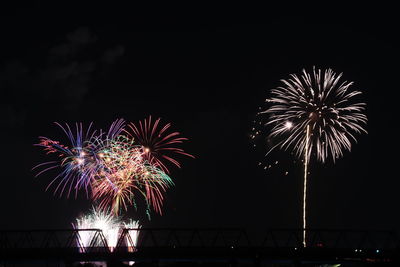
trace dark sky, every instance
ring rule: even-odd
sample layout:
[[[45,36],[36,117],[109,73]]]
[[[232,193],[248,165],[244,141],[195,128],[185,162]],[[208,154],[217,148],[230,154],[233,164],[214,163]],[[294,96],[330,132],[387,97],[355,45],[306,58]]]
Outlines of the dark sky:
[[[144,226],[221,227],[244,227],[249,230],[283,227],[297,228],[301,226],[302,169],[300,165],[291,163],[290,155],[277,154],[275,159],[283,161],[268,172],[257,166],[261,154],[253,150],[249,137],[255,113],[268,95],[269,89],[279,85],[279,80],[314,65],[344,73],[344,79],[355,81],[354,88],[363,92],[361,99],[367,103],[368,135],[361,135],[352,150],[334,164],[311,164],[309,200],[309,225],[314,228],[347,228],[400,229],[398,162],[398,106],[399,50],[397,21],[392,17],[383,19],[368,15],[357,17],[346,15],[309,17],[305,16],[279,15],[273,10],[260,14],[213,16],[158,12],[134,10],[130,13],[122,7],[114,7],[112,17],[105,6],[101,11],[90,7],[50,6],[39,4],[25,7],[14,7],[2,14],[0,24],[1,40],[0,61],[2,168],[0,191],[1,229],[20,228],[69,228],[74,218],[88,210],[91,202],[82,197],[66,199],[53,196],[51,191],[45,192],[45,188],[52,177],[46,174],[35,179],[31,168],[47,159],[39,148],[32,146],[41,135],[56,139],[64,138],[53,122],[93,122],[98,128],[107,128],[117,117],[135,122],[150,115],[172,123],[174,129],[190,139],[184,146],[186,151],[195,155],[197,159],[181,158],[183,169],[173,169],[171,175],[177,185],[167,192],[163,217],[153,213],[151,221],[131,210],[125,215],[141,219]]]

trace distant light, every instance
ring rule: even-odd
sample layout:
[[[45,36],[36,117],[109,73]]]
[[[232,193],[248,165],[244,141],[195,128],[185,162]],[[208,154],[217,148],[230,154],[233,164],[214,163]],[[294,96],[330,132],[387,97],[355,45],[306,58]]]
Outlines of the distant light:
[[[378,249],[377,248],[376,253],[379,253],[381,251]]]

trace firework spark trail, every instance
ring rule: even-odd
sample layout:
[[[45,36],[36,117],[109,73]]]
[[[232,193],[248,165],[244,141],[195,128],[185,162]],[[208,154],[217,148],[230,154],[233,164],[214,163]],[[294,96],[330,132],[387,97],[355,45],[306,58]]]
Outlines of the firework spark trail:
[[[161,215],[162,215],[162,206],[164,197],[163,195],[165,191],[169,188],[174,185],[172,180],[166,173],[152,165],[148,164],[145,164],[145,170],[139,178],[139,184],[145,189],[146,195],[146,199],[148,206],[152,206],[155,211]]]
[[[259,112],[258,115],[267,115],[268,120],[265,126],[270,127],[270,132],[266,138],[271,139],[280,139],[277,144],[270,149],[266,155],[277,147],[286,151],[291,151],[299,158],[304,157],[303,217],[303,230],[306,226],[306,201],[308,166],[312,155],[316,156],[317,161],[324,163],[329,157],[334,161],[343,156],[344,151],[350,151],[352,141],[357,142],[355,135],[368,132],[364,129],[368,119],[364,113],[366,104],[354,101],[355,96],[361,95],[361,91],[353,91],[349,88],[354,82],[341,81],[342,74],[337,74],[330,69],[322,70],[314,68],[309,74],[304,68],[301,75],[291,74],[289,79],[281,81],[283,85],[271,90],[271,97],[266,99],[268,108]],[[257,131],[250,136],[254,139],[260,132]],[[303,243],[306,247],[305,229],[303,235]]]
[[[150,115],[149,118],[143,121],[139,121],[138,125],[131,123],[128,126],[130,130],[128,134],[136,140],[144,147],[145,155],[145,159],[151,164],[159,168],[164,172],[169,173],[169,169],[163,161],[167,161],[180,168],[181,164],[174,158],[173,154],[179,154],[194,158],[194,156],[188,153],[184,152],[184,150],[176,146],[177,144],[181,144],[189,139],[180,136],[180,132],[175,132],[169,133],[168,131],[172,125],[169,123],[163,126],[160,123],[161,117],[152,122],[152,118]]]
[[[123,131],[125,127],[125,120],[123,119],[116,119],[111,125],[107,133],[106,138],[106,139],[111,140],[116,137],[120,135]]]
[[[67,187],[67,196],[71,195],[71,190],[75,189],[75,196],[80,188],[88,189],[90,185],[94,170],[92,163],[92,151],[88,145],[88,141],[95,136],[96,132],[91,130],[92,123],[90,124],[86,132],[84,132],[82,123],[74,125],[76,129],[75,134],[71,129],[71,127],[67,124],[64,126],[56,122],[55,124],[61,128],[68,138],[70,146],[66,146],[57,141],[52,140],[46,137],[39,137],[39,143],[35,145],[42,147],[47,154],[57,154],[59,159],[55,161],[51,161],[36,165],[33,170],[43,167],[45,168],[37,173],[36,177],[43,173],[59,167],[63,170],[51,181],[46,190],[50,188],[54,183],[58,182],[54,191],[54,194],[59,193],[62,197]]]
[[[307,186],[308,166],[308,152],[309,144],[308,146],[310,135],[310,129],[309,125],[307,125],[306,130],[306,145],[304,153],[304,171],[303,198],[303,246],[306,247],[306,230],[307,226],[306,221],[306,208],[307,200],[306,202],[307,196]]]

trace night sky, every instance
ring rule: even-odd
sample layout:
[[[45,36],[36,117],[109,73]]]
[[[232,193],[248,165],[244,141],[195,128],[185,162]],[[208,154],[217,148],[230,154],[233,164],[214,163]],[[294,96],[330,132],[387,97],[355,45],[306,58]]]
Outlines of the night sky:
[[[400,229],[398,161],[399,144],[398,139],[399,43],[395,38],[398,33],[395,18],[379,19],[365,15],[353,19],[344,15],[338,20],[333,17],[279,16],[272,9],[263,14],[241,16],[231,15],[206,18],[202,15],[157,12],[137,10],[130,12],[119,6],[108,15],[106,6],[100,11],[89,6],[78,9],[74,7],[33,5],[25,7],[12,7],[9,12],[2,11],[0,23],[1,40],[0,63],[2,167],[0,190],[1,229],[70,228],[75,218],[89,209],[92,203],[81,194],[75,199],[60,198],[45,189],[53,176],[48,173],[36,178],[30,168],[48,159],[38,147],[33,146],[41,136],[64,140],[63,134],[53,122],[81,122],[105,129],[118,117],[134,123],[149,116],[160,117],[190,140],[182,147],[197,159],[181,157],[182,169],[172,169],[171,175],[177,185],[167,192],[162,216],[153,213],[150,222],[142,211],[130,210],[124,215],[138,219],[147,227],[242,227],[250,231],[263,231],[268,228],[301,228],[302,166],[286,153],[277,153],[267,160],[281,162],[268,171],[258,166],[263,154],[253,148],[249,137],[255,114],[271,89],[279,85],[279,80],[314,66],[344,73],[344,79],[354,81],[353,88],[363,92],[360,99],[367,103],[368,135],[360,135],[352,150],[334,164],[311,162],[308,210],[309,227],[314,228]]]

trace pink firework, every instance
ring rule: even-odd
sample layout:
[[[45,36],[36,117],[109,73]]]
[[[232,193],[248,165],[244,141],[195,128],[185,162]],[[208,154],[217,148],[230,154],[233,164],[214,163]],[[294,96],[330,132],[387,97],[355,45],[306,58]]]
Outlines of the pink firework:
[[[169,174],[169,170],[165,162],[169,162],[180,168],[181,164],[174,158],[176,154],[184,155],[193,158],[194,156],[186,152],[181,148],[176,146],[189,139],[180,136],[180,132],[170,132],[171,123],[163,125],[160,122],[161,118],[156,119],[153,123],[151,115],[149,118],[139,122],[138,124],[130,123],[128,126],[131,131],[127,133],[135,139],[135,141],[143,147],[145,160],[150,164]]]

